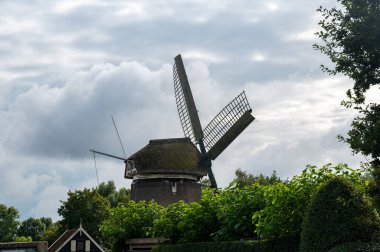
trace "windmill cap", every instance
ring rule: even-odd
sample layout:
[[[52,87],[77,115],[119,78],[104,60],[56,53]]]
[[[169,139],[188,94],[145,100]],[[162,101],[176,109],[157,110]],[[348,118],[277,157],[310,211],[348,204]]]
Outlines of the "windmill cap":
[[[201,177],[208,174],[201,155],[199,151],[189,138],[171,138],[169,139],[162,139],[150,140],[148,145],[147,145],[131,156],[126,161],[126,169],[125,178],[132,178],[136,175],[159,174],[161,175],[176,174],[192,175],[197,177]],[[127,166],[131,163],[130,167]]]

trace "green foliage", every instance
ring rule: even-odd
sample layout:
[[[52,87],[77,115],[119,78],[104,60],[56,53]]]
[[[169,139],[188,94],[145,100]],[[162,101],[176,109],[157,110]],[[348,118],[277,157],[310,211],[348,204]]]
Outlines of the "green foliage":
[[[250,174],[246,171],[242,171],[240,168],[235,171],[235,178],[233,181],[230,185],[230,187],[243,188],[254,184],[257,183],[261,185],[265,185],[274,184],[278,182],[281,182],[281,180],[277,175],[276,171],[273,171],[272,175],[270,176],[265,176],[261,174],[257,176]]]
[[[9,242],[14,241],[17,235],[17,231],[19,224],[18,217],[19,219],[19,214],[17,209],[13,207],[8,207],[4,204],[0,204],[0,242]]]
[[[170,243],[176,243],[182,239],[183,235],[179,227],[179,223],[183,220],[184,214],[188,212],[184,209],[189,208],[189,204],[188,204],[183,201],[179,201],[171,204],[166,208],[164,210],[163,214],[158,219],[154,220],[154,227],[153,229],[154,237],[164,237],[170,239]]]
[[[62,217],[62,220],[60,221],[61,227],[61,233],[68,229],[74,228],[78,228],[81,222],[84,228],[97,240],[101,240],[101,238],[98,226],[103,220],[107,219],[109,212],[110,205],[109,201],[102,196],[95,190],[85,189],[83,190],[77,190],[73,192],[69,191],[67,201],[61,201],[62,205],[59,207],[58,212]]]
[[[31,236],[26,237],[24,236],[17,236],[15,241],[18,242],[32,242],[33,240]]]
[[[226,189],[220,193],[220,198],[218,204],[217,215],[217,219],[220,226],[219,230],[213,234],[214,240],[226,241],[229,240],[238,240],[244,238],[252,238],[254,235],[255,226],[251,221],[254,213],[264,208],[265,206],[264,191],[264,187],[257,182],[256,183],[240,188],[240,185],[235,188],[231,187]]]
[[[370,242],[379,238],[380,224],[379,216],[375,210],[363,196],[363,192],[356,189],[352,186],[347,178],[340,176],[332,179],[323,185],[317,193],[309,206],[303,221],[302,227],[300,251],[311,252],[316,251],[326,251],[335,247],[335,246],[345,244],[351,242]]]
[[[159,205],[153,201],[148,202],[142,201],[137,202],[130,200],[125,206],[121,204],[114,208],[110,209],[110,217],[102,222],[100,226],[100,231],[104,237],[112,237],[112,242],[117,246],[113,249],[118,249],[118,245],[124,242],[125,239],[137,238],[152,237],[153,220],[161,218],[162,213],[164,207]]]
[[[162,216],[158,219],[154,221],[154,235],[157,237],[164,237],[170,239],[171,243],[181,242],[179,243],[201,241],[209,241],[212,239],[211,235],[218,230],[219,227],[216,214],[218,208],[219,194],[213,189],[206,188],[203,191],[201,200],[198,202],[186,203],[182,201],[171,204],[166,208]]]
[[[153,252],[175,252],[179,251],[184,252],[228,252],[232,251],[237,252],[298,252],[298,243],[291,239],[279,239],[277,240],[267,240],[245,241],[204,242],[190,243],[171,245],[166,245],[157,247],[153,249]]]
[[[62,234],[61,231],[62,229],[59,222],[54,222],[56,223],[51,223],[46,229],[44,233],[41,238],[41,240],[46,241],[47,241],[49,245],[53,244]],[[45,218],[40,218],[43,219]],[[48,219],[50,219],[49,217]]]
[[[200,202],[185,203],[181,201],[170,205],[166,207],[162,207],[153,202],[148,203],[131,201],[112,209],[110,217],[102,223],[101,230],[104,237],[112,237],[115,245],[115,251],[127,238],[148,237],[155,237],[168,238],[170,243],[184,244],[179,249],[187,247],[186,243],[248,239],[257,238],[266,239],[272,248],[264,251],[284,251],[280,249],[288,249],[295,252],[299,242],[302,222],[307,206],[322,184],[337,176],[341,176],[352,182],[357,190],[363,193],[367,192],[369,183],[363,176],[361,170],[354,170],[343,164],[335,166],[328,164],[319,169],[314,166],[309,166],[298,176],[293,177],[290,181],[282,182],[278,179],[266,180],[271,183],[261,183],[257,180],[251,184],[243,186],[237,183],[231,183],[229,187],[218,191],[208,188],[203,190]],[[272,247],[276,244],[280,244],[278,248]],[[249,177],[255,177],[243,171]]]
[[[107,184],[103,182],[98,186],[97,190],[99,194],[107,199],[110,203],[111,207],[115,207],[120,203],[126,204],[130,199],[130,190],[125,188],[121,188],[118,192],[116,189],[116,187],[113,181],[108,181]]]
[[[261,210],[254,213],[252,220],[256,227],[255,231],[261,238],[292,237],[299,237],[301,230],[301,225],[306,207],[321,185],[333,177],[340,175],[345,177],[353,183],[359,189],[363,191],[367,189],[367,184],[361,177],[361,173],[348,167],[347,165],[341,164],[334,167],[330,164],[318,169],[314,166],[308,165],[301,175],[293,177],[288,183],[277,183],[273,185],[266,186],[264,189],[265,207]]]
[[[33,241],[41,241],[46,229],[52,224],[52,222],[51,218],[39,218],[41,219],[31,217],[21,222],[21,224],[18,230],[18,236],[27,237],[31,237]]]
[[[330,74],[342,73],[355,81],[354,88],[354,95],[349,90],[348,97],[353,99],[355,103],[359,104],[364,102],[364,92],[369,89],[372,85],[380,84],[380,45],[379,41],[380,37],[380,30],[379,26],[380,20],[380,0],[336,0],[341,4],[341,8],[326,9],[321,6],[317,11],[322,14],[322,19],[319,23],[322,30],[315,34],[322,39],[324,45],[314,45],[315,48],[328,56],[335,66],[332,70],[322,65],[322,69]]]
[[[202,199],[198,202],[194,202],[190,203],[188,208],[185,209],[183,218],[180,222],[178,226],[183,235],[180,241],[183,242],[208,241],[212,240],[211,235],[219,229],[219,225],[216,214],[219,206],[219,196],[217,192],[213,189],[204,189],[202,192]]]
[[[380,104],[370,104],[363,107],[361,106],[357,108],[361,115],[355,118],[352,123],[352,127],[348,133],[348,137],[339,136],[339,139],[349,144],[354,153],[361,153],[366,156],[370,156],[374,159],[380,160]]]

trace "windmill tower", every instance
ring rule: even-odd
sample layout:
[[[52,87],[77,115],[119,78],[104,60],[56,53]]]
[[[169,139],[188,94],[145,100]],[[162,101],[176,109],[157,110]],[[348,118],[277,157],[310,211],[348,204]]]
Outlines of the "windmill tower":
[[[160,204],[165,205],[181,200],[189,202],[199,200],[201,195],[201,187],[198,181],[207,174],[214,189],[218,187],[212,171],[212,160],[215,160],[254,119],[252,112],[244,91],[223,108],[207,126],[202,130],[201,125],[188,80],[181,55],[177,55],[174,60],[173,73],[175,97],[179,116],[185,138],[151,140],[149,144],[125,160],[125,178],[133,179],[131,193],[131,199],[136,200],[148,200],[153,199]]]
[[[202,176],[208,175],[202,156],[199,151],[188,138],[173,138],[171,139],[166,139],[150,140],[148,144],[125,161],[126,165],[125,170],[125,178],[133,179],[131,190],[131,199],[136,201],[143,200],[148,201],[154,199],[158,204],[165,205],[182,200],[189,202],[200,200],[201,192],[201,188],[198,182]]]

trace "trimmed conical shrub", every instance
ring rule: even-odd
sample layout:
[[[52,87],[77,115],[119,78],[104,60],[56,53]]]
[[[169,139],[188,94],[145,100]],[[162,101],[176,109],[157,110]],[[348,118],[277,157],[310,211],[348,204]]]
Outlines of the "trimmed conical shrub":
[[[336,177],[321,187],[310,204],[303,220],[301,236],[300,252],[327,251],[339,245],[355,242],[370,242],[375,240],[379,237],[380,223],[379,216],[372,206],[363,198],[362,194],[353,188],[347,181],[342,178]]]

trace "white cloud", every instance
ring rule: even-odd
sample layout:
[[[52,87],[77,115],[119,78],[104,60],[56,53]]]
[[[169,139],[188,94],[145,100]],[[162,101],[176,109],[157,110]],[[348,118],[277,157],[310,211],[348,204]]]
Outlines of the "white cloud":
[[[227,60],[228,59],[224,56],[220,55],[210,52],[198,50],[185,50],[182,54],[183,58],[191,59],[200,60],[204,62],[211,63],[221,63]]]
[[[137,17],[144,18],[148,16],[146,12],[146,9],[143,3],[141,2],[126,2],[117,13],[117,15],[119,15],[122,17]]]
[[[315,41],[316,39],[315,32],[318,30],[307,30],[291,35],[287,36],[285,39],[285,40],[290,41]]]
[[[266,60],[266,58],[264,54],[258,53],[253,53],[250,58],[252,61],[257,62],[262,62]]]
[[[37,217],[44,217],[49,216],[55,221],[61,219],[57,212],[58,209],[61,205],[61,200],[63,201],[67,199],[67,193],[70,189],[60,184],[51,184],[46,186],[38,196],[36,206],[32,208],[30,214]]]
[[[0,35],[7,35],[23,33],[34,33],[36,34],[41,33],[42,29],[42,25],[36,20],[31,18],[22,17],[15,19],[17,18],[6,16],[4,18],[4,16],[0,18]]]
[[[273,2],[269,2],[271,3],[267,3],[267,9],[270,11],[274,12],[278,10],[279,10],[279,5]]]
[[[67,0],[63,1],[58,1],[58,3],[54,5],[53,11],[60,14],[65,14],[74,10],[78,8],[83,7],[89,6],[98,5],[100,2],[96,0]]]

